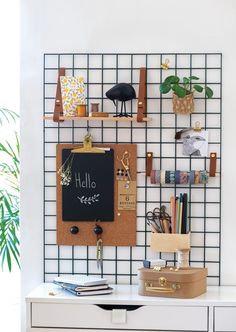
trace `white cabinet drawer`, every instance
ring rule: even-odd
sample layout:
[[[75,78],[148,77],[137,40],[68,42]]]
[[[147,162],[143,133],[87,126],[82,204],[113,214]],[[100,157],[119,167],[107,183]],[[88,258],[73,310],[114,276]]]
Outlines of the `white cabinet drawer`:
[[[236,330],[236,307],[216,307],[214,308],[215,322],[215,331],[231,332],[235,332]]]
[[[75,328],[71,329],[72,328],[67,329],[47,328],[31,328],[26,331],[27,332],[98,332],[98,330],[96,329],[79,329]],[[107,330],[100,330],[99,328],[99,332],[137,332],[147,332],[147,330],[113,330],[115,329],[110,330],[106,329]],[[158,330],[158,332],[179,332],[177,331],[172,331],[174,330],[169,331],[165,330],[165,331]],[[180,331],[183,332],[188,332],[186,331]],[[197,331],[192,331],[195,332],[199,332]]]
[[[76,329],[72,328],[74,329],[68,328],[70,329],[65,329],[45,328],[31,328],[26,331],[27,332],[98,332],[98,330],[96,329]],[[137,332],[147,332],[147,330],[113,330],[115,329],[109,330],[100,330],[99,328],[99,332]],[[177,331],[169,331],[165,330],[165,331],[158,330],[158,332],[179,332]],[[186,331],[180,331],[183,332],[188,332]],[[195,332],[199,332],[197,331],[192,331]]]
[[[104,305],[103,308],[96,305],[86,304],[88,305],[65,303],[32,303],[32,327],[73,328],[98,328],[133,329],[131,330],[139,329],[144,330],[148,329],[153,330],[172,330],[176,331],[180,330],[195,331],[207,331],[208,321],[208,311],[207,307],[176,306],[144,306],[132,308],[127,305],[127,310],[121,308],[118,313]]]

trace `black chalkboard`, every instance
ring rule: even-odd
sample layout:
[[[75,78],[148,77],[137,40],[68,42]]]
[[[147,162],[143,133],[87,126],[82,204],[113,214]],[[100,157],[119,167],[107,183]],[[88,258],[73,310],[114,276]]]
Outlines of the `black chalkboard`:
[[[97,220],[106,221],[114,221],[114,152],[112,149],[103,154],[91,153],[75,153],[73,157],[72,170],[72,178],[69,186],[62,185],[62,217],[63,221],[93,221]],[[62,164],[69,157],[71,150],[69,149],[62,149]]]

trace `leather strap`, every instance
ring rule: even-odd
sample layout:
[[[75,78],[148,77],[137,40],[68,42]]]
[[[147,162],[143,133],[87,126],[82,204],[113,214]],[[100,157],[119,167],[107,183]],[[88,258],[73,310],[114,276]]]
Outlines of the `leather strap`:
[[[215,177],[216,175],[216,167],[217,153],[213,152],[211,153],[210,154],[210,165],[209,176],[211,177]]]
[[[152,170],[153,154],[152,152],[147,152],[146,157],[146,176],[150,176]]]
[[[146,112],[146,69],[147,68],[144,67],[140,68],[140,73],[139,90],[138,101],[137,118],[137,122],[143,122],[143,119]]]
[[[63,109],[62,98],[61,91],[60,76],[65,76],[65,68],[59,68],[58,75],[57,87],[56,94],[55,104],[53,117],[53,121],[56,122],[62,122],[65,120],[60,120],[60,116],[63,116]]]

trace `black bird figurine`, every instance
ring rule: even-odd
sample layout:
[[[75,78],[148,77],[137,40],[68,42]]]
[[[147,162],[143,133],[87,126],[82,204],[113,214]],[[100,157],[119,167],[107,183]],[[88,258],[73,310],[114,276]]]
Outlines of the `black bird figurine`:
[[[111,100],[112,100],[115,106],[117,106],[115,102],[115,100],[117,101],[121,101],[121,109],[120,113],[115,115],[114,117],[132,117],[132,115],[131,115],[126,112],[126,101],[128,101],[136,98],[136,93],[134,89],[130,84],[124,83],[119,83],[106,92],[106,97]],[[124,112],[123,110],[124,107]]]

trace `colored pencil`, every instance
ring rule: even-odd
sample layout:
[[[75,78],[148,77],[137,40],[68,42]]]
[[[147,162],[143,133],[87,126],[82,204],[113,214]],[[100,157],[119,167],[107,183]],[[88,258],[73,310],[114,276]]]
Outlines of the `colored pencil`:
[[[183,216],[183,196],[184,195],[180,194],[180,205],[179,220],[179,230],[178,234],[179,232],[181,235],[182,230]]]
[[[170,199],[171,211],[171,233],[176,233],[176,214],[175,197],[173,196],[172,195]]]
[[[180,199],[178,196],[176,199],[176,233],[179,233],[179,221],[180,205]]]

